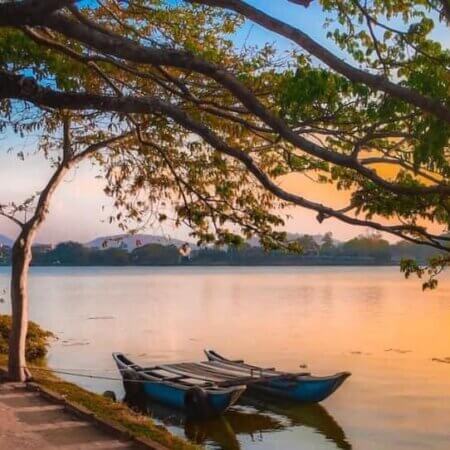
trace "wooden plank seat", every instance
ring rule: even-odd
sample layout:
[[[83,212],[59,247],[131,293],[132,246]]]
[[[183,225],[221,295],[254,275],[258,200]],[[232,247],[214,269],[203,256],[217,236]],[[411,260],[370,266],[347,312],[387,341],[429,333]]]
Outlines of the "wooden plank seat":
[[[180,375],[178,376],[174,376],[161,378],[161,381],[171,381],[169,382],[175,381],[179,381],[187,378],[187,376],[185,375]]]
[[[279,372],[272,368],[265,368],[247,365],[238,362],[207,361],[198,363],[182,363],[161,365],[150,367],[139,368],[138,372],[157,378],[163,382],[177,382],[188,386],[211,387],[228,387],[265,382],[276,379],[291,379],[296,376],[305,374],[290,374],[283,372]]]
[[[203,371],[199,371],[192,367],[186,367],[185,364],[175,364],[171,365],[164,366],[167,370],[177,374],[184,375],[204,380],[211,382],[218,382],[223,381],[227,378],[216,373],[206,373]]]
[[[245,365],[234,363],[214,361],[207,361],[209,362],[200,363],[206,365],[216,368],[217,372],[228,371],[233,371],[241,373],[245,373],[246,375],[261,376],[265,377],[276,376],[284,376],[292,378],[300,376],[306,376],[311,375],[310,372],[305,372],[289,373],[275,370],[274,368],[265,368],[243,364]]]
[[[283,374],[280,375],[276,374],[268,376],[245,376],[241,373],[226,373],[226,371],[218,371],[214,368],[209,367],[207,363],[181,363],[162,366],[165,370],[186,375],[192,378],[213,382],[219,387],[227,387],[251,384],[270,381],[276,379],[285,379],[289,377],[289,375]]]
[[[184,384],[189,386],[210,387],[215,385],[207,380],[201,379],[194,377],[189,373],[174,373],[173,371],[167,370],[167,368],[163,366],[156,366],[152,368],[145,368],[145,370],[139,370],[140,373],[157,379],[162,382],[176,382]]]
[[[197,363],[182,363],[177,365],[177,368],[186,372],[194,373],[200,376],[206,377],[209,379],[213,378],[219,381],[224,381],[228,379],[236,378],[239,374],[233,373],[219,372],[203,366]]]
[[[275,376],[284,375],[284,373],[280,372],[270,369],[252,369],[242,368],[214,362],[205,362],[201,364],[213,371],[230,374],[237,376],[255,377],[270,376]]]

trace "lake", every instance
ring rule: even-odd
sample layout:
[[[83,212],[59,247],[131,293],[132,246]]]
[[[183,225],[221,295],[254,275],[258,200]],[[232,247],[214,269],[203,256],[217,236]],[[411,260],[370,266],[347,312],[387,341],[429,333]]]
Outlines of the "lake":
[[[118,376],[111,357],[112,352],[119,351],[144,364],[196,360],[202,359],[203,348],[212,348],[231,358],[241,358],[264,366],[296,371],[305,363],[314,374],[329,374],[346,370],[353,374],[337,392],[319,406],[301,406],[290,403],[246,400],[220,419],[204,423],[187,422],[175,412],[155,404],[144,405],[148,413],[174,433],[205,445],[209,449],[245,450],[344,449],[378,450],[383,449],[450,449],[450,364],[437,361],[450,357],[450,276],[443,276],[437,291],[423,293],[417,279],[405,280],[396,267],[196,267],[52,268],[36,267],[31,269],[30,290],[30,317],[59,336],[49,351],[49,365],[54,368],[113,378]],[[123,396],[121,382],[113,380],[65,377],[98,393],[110,389]],[[0,289],[8,285],[9,268],[0,268]],[[9,313],[9,304],[2,304],[0,311]]]

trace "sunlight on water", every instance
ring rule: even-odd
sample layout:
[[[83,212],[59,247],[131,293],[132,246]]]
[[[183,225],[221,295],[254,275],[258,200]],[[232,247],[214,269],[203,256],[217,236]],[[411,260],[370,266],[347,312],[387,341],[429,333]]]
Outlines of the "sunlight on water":
[[[278,268],[174,268],[32,268],[30,317],[58,334],[60,340],[52,346],[49,358],[50,365],[56,368],[81,369],[114,377],[118,376],[111,357],[112,351],[122,351],[137,361],[148,364],[202,359],[203,348],[213,348],[232,358],[242,358],[261,365],[299,371],[299,364],[306,364],[314,374],[328,374],[346,370],[354,374],[335,394],[320,406],[298,406],[287,403],[248,400],[231,411],[222,419],[204,423],[186,423],[181,416],[158,405],[140,405],[174,432],[215,449],[291,450],[296,449],[450,449],[450,364],[431,360],[450,358],[450,277],[443,277],[438,291],[422,293],[417,280],[404,280],[397,268],[282,267]],[[111,388],[123,396],[122,383],[85,379],[73,380],[99,393]],[[0,287],[7,286],[8,268],[0,270]],[[8,305],[0,305],[1,311],[8,311]]]

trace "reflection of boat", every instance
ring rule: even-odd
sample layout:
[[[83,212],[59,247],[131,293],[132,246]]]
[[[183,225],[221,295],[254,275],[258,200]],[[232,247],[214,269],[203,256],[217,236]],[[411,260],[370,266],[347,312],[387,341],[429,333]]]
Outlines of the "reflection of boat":
[[[300,402],[319,402],[325,399],[335,392],[351,374],[348,372],[342,372],[334,375],[323,377],[312,376],[311,374],[307,373],[292,374],[278,371],[272,368],[266,369],[248,364],[242,360],[234,361],[225,358],[214,351],[208,350],[205,353],[209,361],[208,370],[229,378],[235,378],[249,376],[255,378],[254,382],[246,383],[249,389]]]
[[[245,386],[239,386],[221,387],[216,384],[185,375],[175,374],[169,371],[163,366],[157,366],[149,368],[143,368],[135,364],[120,353],[114,353],[113,357],[124,381],[124,386],[126,391],[144,395],[168,405],[183,410],[190,416],[208,417],[220,414],[236,402],[245,390]]]
[[[211,418],[200,420],[186,417],[181,411],[171,408],[160,403],[154,402],[146,397],[126,394],[124,401],[133,409],[150,416],[167,427],[173,432],[173,428],[183,430],[186,438],[190,441],[196,444],[203,445],[207,443],[213,443],[222,449],[231,450],[240,450],[240,445],[235,433],[226,417],[230,414],[234,414],[233,409],[229,410],[223,415]]]
[[[313,429],[317,433],[324,436],[328,440],[334,442],[338,449],[349,450],[353,447],[348,441],[344,431],[341,427],[323,405],[313,403],[307,404],[300,404],[281,399],[274,401],[273,397],[268,396],[267,398],[263,395],[258,395],[258,399],[250,396],[245,396],[240,403],[240,404],[252,407],[261,414],[271,413],[281,417],[285,417],[289,422],[289,426],[304,426]]]
[[[351,446],[347,441],[344,431],[324,407],[318,404],[297,404],[283,400],[266,399],[264,395],[257,400],[247,396],[243,396],[240,406],[231,408],[222,416],[205,420],[188,419],[177,411],[139,396],[127,396],[125,400],[131,406],[169,426],[182,428],[186,437],[192,442],[203,445],[209,443],[216,447],[226,450],[241,450],[238,437],[252,436],[252,442],[257,436],[260,440],[265,433],[281,431],[288,428],[300,426],[308,428],[335,444],[336,448],[343,450],[351,450]]]
[[[282,420],[271,414],[261,414],[247,408],[232,408],[219,418],[206,421],[195,421],[191,420],[185,422],[185,434],[188,439],[193,442],[202,445],[211,442],[219,445],[222,450],[240,450],[241,446],[238,437],[251,436],[253,442],[256,435],[262,442],[264,433],[284,430],[286,428]]]

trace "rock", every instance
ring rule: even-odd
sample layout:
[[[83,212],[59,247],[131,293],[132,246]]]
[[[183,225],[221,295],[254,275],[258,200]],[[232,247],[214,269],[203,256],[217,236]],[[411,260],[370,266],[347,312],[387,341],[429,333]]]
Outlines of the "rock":
[[[109,399],[116,403],[117,400],[116,395],[114,391],[106,390],[103,394],[104,397]]]

